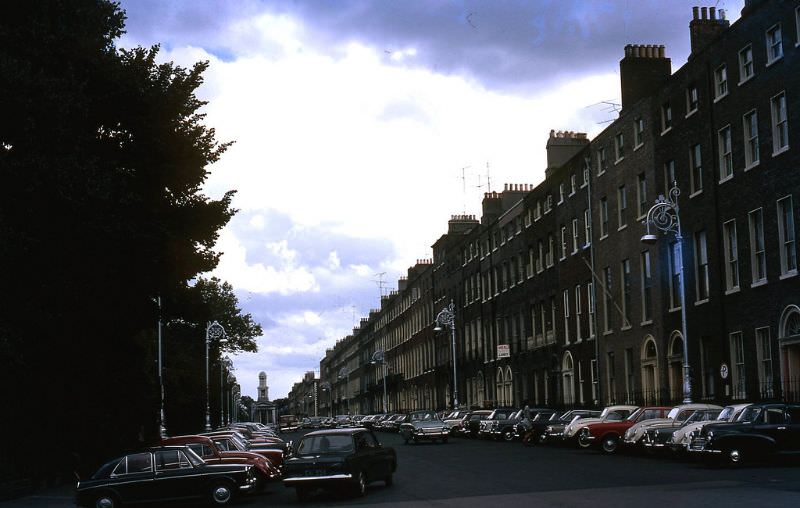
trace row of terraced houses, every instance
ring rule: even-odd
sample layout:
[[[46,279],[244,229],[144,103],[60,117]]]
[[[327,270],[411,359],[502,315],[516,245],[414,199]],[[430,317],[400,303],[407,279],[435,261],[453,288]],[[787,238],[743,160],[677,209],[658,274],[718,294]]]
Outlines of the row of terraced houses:
[[[485,193],[480,216],[452,216],[446,231],[433,245],[433,259],[417,261],[389,295],[320,361],[320,378],[299,384],[289,397],[310,397],[301,387],[315,387],[319,414],[382,412],[385,379],[388,411],[453,407],[454,369],[460,406],[600,406],[615,402],[670,402],[684,399],[684,340],[692,399],[711,401],[797,399],[800,394],[800,281],[797,268],[797,205],[800,193],[800,4],[794,0],[747,0],[740,19],[732,25],[713,8],[694,8],[689,27],[692,51],[687,63],[673,73],[664,46],[626,45],[620,65],[622,107],[618,118],[592,140],[582,133],[551,132],[547,144],[546,178],[539,184],[506,184],[502,192]],[[647,215],[659,196],[676,199],[683,241],[651,224],[649,233],[659,232],[656,243],[642,243]],[[452,301],[454,305],[455,356],[448,327],[434,331],[436,316]]]

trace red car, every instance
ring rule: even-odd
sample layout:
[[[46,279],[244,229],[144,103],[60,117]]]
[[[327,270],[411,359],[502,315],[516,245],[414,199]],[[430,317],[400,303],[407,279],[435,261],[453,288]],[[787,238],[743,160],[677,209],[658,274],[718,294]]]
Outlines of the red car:
[[[204,436],[188,435],[168,438],[161,440],[161,446],[186,445],[207,463],[212,464],[248,464],[253,466],[258,474],[257,490],[261,490],[268,480],[280,478],[281,472],[264,456],[254,453],[238,451],[222,451],[213,440]]]
[[[640,407],[626,419],[621,421],[605,422],[591,424],[585,427],[580,431],[579,440],[583,446],[599,446],[605,453],[612,454],[616,452],[623,436],[626,430],[639,422],[651,419],[660,418],[665,418],[672,407],[651,407]]]
[[[237,437],[236,433],[228,433],[226,434],[218,433],[212,434],[203,434],[214,441],[214,442],[221,450],[237,452],[248,452],[255,453],[266,458],[278,469],[282,471],[284,460],[286,453],[281,447],[272,446],[270,447],[265,446],[263,447],[254,445],[250,446]]]

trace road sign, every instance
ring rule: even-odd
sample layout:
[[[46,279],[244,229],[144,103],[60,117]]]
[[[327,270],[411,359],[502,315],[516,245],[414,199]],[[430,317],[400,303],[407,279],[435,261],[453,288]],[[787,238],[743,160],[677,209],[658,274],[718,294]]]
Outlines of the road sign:
[[[726,363],[722,363],[720,369],[720,375],[723,380],[727,380],[729,373],[729,369],[727,364]]]
[[[508,345],[497,345],[497,358],[506,358],[510,357],[510,346]]]

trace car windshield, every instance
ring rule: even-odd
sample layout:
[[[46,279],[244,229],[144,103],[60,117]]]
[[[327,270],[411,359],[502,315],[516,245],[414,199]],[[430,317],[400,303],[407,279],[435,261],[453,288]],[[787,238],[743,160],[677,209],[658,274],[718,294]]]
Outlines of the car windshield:
[[[351,435],[345,434],[343,435],[325,435],[307,436],[303,438],[298,447],[298,454],[319,454],[348,452],[353,450],[353,441]]]
[[[412,413],[411,417],[411,421],[428,421],[439,420],[436,414],[432,412],[419,412],[417,413]]]
[[[199,466],[205,464],[202,458],[198,455],[190,447],[186,447],[183,451],[194,467]]]
[[[731,406],[727,406],[720,412],[716,419],[721,421],[725,421],[729,420],[731,416],[734,412],[734,408]]]
[[[742,411],[737,421],[744,422],[751,422],[756,421],[761,412],[762,408],[758,407],[753,407],[751,406]]]
[[[667,416],[668,419],[675,420],[681,410],[680,407],[673,407],[669,412]]]
[[[637,420],[639,416],[644,410],[645,409],[641,408],[635,411],[627,417],[628,422],[629,421],[635,421]]]

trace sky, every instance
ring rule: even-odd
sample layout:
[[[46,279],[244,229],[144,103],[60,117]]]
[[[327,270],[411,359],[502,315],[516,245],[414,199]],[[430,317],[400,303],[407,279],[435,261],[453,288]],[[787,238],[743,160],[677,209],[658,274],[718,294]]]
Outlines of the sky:
[[[199,60],[211,63],[197,94],[204,101],[205,124],[216,129],[218,141],[236,141],[211,171],[203,191],[215,199],[234,188],[237,214],[221,232],[216,248],[223,256],[213,274],[233,284],[243,310],[263,326],[257,352],[233,356],[236,376],[244,395],[255,397],[259,371],[267,372],[270,399],[284,397],[306,371],[318,371],[320,358],[370,312],[418,259],[431,258],[431,246],[445,231],[452,214],[480,215],[482,194],[508,183],[538,184],[544,177],[547,138],[551,129],[585,132],[592,138],[617,116],[615,104],[620,104],[619,65],[625,44],[664,44],[674,72],[684,64],[690,51],[688,26],[694,5],[722,8],[732,23],[739,15],[744,0],[712,0],[705,4],[686,0],[371,0],[121,0],[128,25],[118,47],[161,45],[160,59],[188,67]]]

